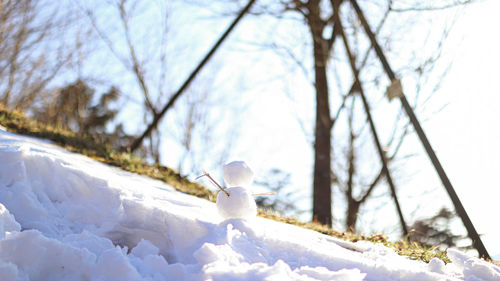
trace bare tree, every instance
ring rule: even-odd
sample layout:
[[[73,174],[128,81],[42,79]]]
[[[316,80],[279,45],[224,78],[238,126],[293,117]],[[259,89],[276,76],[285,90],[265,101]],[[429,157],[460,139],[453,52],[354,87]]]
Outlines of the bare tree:
[[[218,90],[215,88],[212,73],[216,73],[219,66],[207,66],[206,72],[197,77],[197,82],[190,87],[183,99],[179,101],[176,107],[177,114],[173,114],[171,123],[176,125],[165,133],[173,138],[179,146],[181,153],[179,160],[177,162],[177,169],[181,174],[192,175],[198,175],[200,171],[204,170],[219,169],[227,160],[233,144],[239,133],[236,125],[238,113],[242,113],[239,105],[230,103],[222,96],[217,94]]]
[[[96,7],[88,7],[82,6],[93,28],[111,53],[121,64],[128,74],[132,76],[135,81],[135,87],[142,97],[145,111],[143,117],[145,123],[157,114],[158,110],[156,106],[162,101],[168,88],[165,87],[167,66],[166,41],[168,34],[168,27],[167,23],[168,13],[165,1],[156,2],[159,20],[155,22],[160,27],[154,29],[154,37],[160,39],[152,44],[151,39],[146,37],[147,32],[142,29],[139,37],[136,31],[141,29],[139,19],[149,12],[147,5],[138,1],[119,0],[100,4]],[[155,128],[154,133],[149,136],[149,152],[155,163],[160,163],[160,132]],[[147,53],[143,51],[149,43],[153,46],[152,51]],[[104,13],[112,13],[112,17],[105,17]]]
[[[110,78],[111,80],[127,86],[121,87],[130,100],[136,100],[138,96],[142,118],[128,121],[136,123],[140,129],[145,124],[149,124],[160,112],[163,105],[171,99],[182,75],[182,67],[189,65],[192,49],[196,44],[187,45],[190,39],[183,37],[182,31],[189,28],[189,24],[179,25],[179,19],[171,15],[173,2],[162,0],[151,3],[137,0],[116,0],[89,6],[84,2],[80,3],[88,19],[99,38],[107,54],[106,62],[120,69],[120,74]],[[223,108],[213,89],[213,79],[218,70],[217,67],[211,69],[204,78],[198,79],[187,91],[171,113],[172,117],[157,124],[142,145],[148,152],[148,159],[157,164],[162,158],[167,159],[169,164],[185,172],[192,172],[196,169],[209,168],[200,166],[207,163],[203,160],[219,161],[211,152],[218,151],[221,156],[228,155],[220,150],[211,148],[216,137],[211,135],[219,121],[215,118],[218,107]],[[228,139],[218,139],[218,144],[224,143],[228,151],[230,147]],[[173,152],[161,158],[160,151]],[[178,159],[172,164],[173,155],[177,155]],[[181,156],[174,152],[182,150]]]
[[[77,41],[60,35],[70,28],[79,29],[81,28],[72,24],[78,19],[71,9],[64,9],[51,1],[37,0],[22,0],[20,1],[0,1],[0,100],[8,106],[20,109],[27,109],[33,104],[39,95],[55,78],[66,65],[70,62],[77,47]]]
[[[358,129],[353,130],[353,124],[352,119],[355,96],[350,96],[353,100],[351,107],[348,107],[348,122],[349,134],[348,151],[346,159],[347,167],[347,176],[336,178],[336,183],[345,196],[347,201],[345,225],[347,229],[356,230],[356,224],[360,209],[374,193],[375,188],[382,182],[385,176],[383,167],[376,173],[361,173],[356,175],[357,171],[366,170],[366,164],[360,163],[370,163],[370,157],[363,157],[356,159],[356,155],[362,156],[367,152],[361,147],[366,145],[361,137],[367,126],[363,115],[358,122]],[[435,66],[442,53],[442,48],[454,21],[449,25],[445,27],[434,44],[434,49],[425,57],[416,59],[414,56],[409,62],[409,67],[401,70],[405,75],[414,77],[414,99],[413,103],[421,112],[431,98],[439,89],[442,79],[449,69],[434,71]],[[398,154],[406,137],[410,134],[409,121],[401,118],[402,111],[401,109],[384,144],[386,154],[385,158],[387,163],[391,165],[391,171],[401,170],[405,162],[414,154],[399,156]],[[376,29],[376,34],[380,31],[387,18],[394,9],[390,1]],[[361,68],[365,65],[368,52],[359,63]],[[406,225],[405,221],[400,212],[401,224]],[[407,233],[408,229],[404,225],[402,233]],[[432,81],[431,76],[441,77]],[[379,78],[375,77],[374,81],[378,83]],[[396,159],[403,160],[396,164]],[[380,166],[373,162],[373,167]],[[382,104],[378,100],[375,105]],[[427,191],[421,190],[422,195]],[[345,49],[349,48],[346,43]],[[454,5],[461,5],[461,2]],[[356,39],[351,42],[356,43]]]

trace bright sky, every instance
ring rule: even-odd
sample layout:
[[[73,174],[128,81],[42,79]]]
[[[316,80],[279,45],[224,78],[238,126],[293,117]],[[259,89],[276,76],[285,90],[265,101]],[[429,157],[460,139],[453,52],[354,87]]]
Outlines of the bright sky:
[[[500,1],[484,1],[469,6],[454,28],[448,47],[458,54],[440,92],[444,95],[443,99],[449,103],[448,107],[424,125],[429,138],[456,190],[479,233],[483,233],[484,243],[491,255],[500,255],[500,226],[496,217],[500,195],[500,183],[496,177],[500,169],[500,125],[500,86],[499,81],[500,51],[500,39],[498,35]]]

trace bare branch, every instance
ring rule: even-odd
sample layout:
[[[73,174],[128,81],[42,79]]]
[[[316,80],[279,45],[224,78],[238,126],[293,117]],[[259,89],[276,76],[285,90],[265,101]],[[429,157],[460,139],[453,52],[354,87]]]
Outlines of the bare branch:
[[[390,10],[394,12],[414,12],[431,11],[435,11],[448,9],[473,3],[476,1],[474,0],[464,0],[460,1],[456,1],[453,3],[443,5],[439,6],[434,6],[418,7],[398,8],[390,7]]]
[[[130,58],[132,61],[132,70],[139,84],[143,94],[147,106],[152,112],[155,117],[157,115],[157,111],[151,100],[149,91],[145,81],[144,74],[144,70],[142,66],[137,57],[134,45],[132,42],[130,34],[129,19],[125,8],[125,4],[126,0],[122,0],[116,5],[119,10],[120,17],[124,30],[126,42],[129,50]]]

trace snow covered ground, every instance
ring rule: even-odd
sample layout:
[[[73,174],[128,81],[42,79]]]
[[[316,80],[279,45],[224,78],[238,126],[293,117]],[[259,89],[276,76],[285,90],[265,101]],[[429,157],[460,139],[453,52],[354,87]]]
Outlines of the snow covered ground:
[[[390,249],[366,242],[348,243],[308,230],[260,218],[245,220],[233,219],[225,220],[220,217],[214,203],[177,192],[173,188],[158,181],[129,173],[101,164],[83,156],[67,152],[44,141],[9,133],[0,129],[0,280],[198,280],[440,280],[500,280],[500,268],[455,250],[449,250],[448,255],[454,262],[446,265],[436,258],[428,264],[399,256]]]

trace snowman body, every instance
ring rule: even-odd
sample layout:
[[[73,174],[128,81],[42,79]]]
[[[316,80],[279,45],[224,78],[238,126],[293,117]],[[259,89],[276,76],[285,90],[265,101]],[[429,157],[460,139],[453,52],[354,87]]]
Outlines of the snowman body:
[[[253,173],[244,161],[234,161],[223,166],[223,172],[224,180],[228,186],[225,190],[229,195],[229,196],[224,192],[220,191],[218,194],[216,203],[219,214],[225,219],[230,219],[234,218],[241,219],[248,219],[257,216],[257,207],[254,199],[248,187],[253,180]]]

